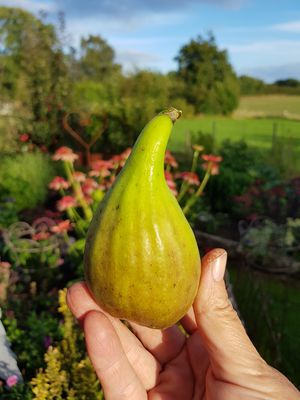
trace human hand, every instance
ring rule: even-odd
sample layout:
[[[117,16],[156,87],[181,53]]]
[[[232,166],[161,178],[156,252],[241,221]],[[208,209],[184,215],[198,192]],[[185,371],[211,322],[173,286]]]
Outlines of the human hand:
[[[223,249],[215,249],[203,257],[201,282],[193,307],[181,322],[188,335],[185,335],[179,327],[175,325],[163,331],[147,328],[130,322],[133,333],[119,320],[105,313],[94,301],[84,283],[74,284],[68,291],[67,302],[74,315],[83,325],[88,353],[101,383],[107,400],[142,400],[146,399],[157,400],[233,400],[237,399],[266,400],[300,400],[300,392],[280,373],[268,365],[260,356],[251,342],[229,300],[223,279],[227,255]]]

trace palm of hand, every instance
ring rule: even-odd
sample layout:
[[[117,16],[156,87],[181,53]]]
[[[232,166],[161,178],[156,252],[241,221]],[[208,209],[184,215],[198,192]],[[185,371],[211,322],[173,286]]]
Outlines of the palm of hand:
[[[105,314],[95,302],[83,282],[73,285],[68,291],[67,299],[69,307],[75,316],[83,325],[88,353],[103,388],[106,400],[217,400],[253,399],[268,400],[300,400],[300,393],[283,375],[269,366],[260,356],[247,335],[241,322],[229,301],[223,277],[226,261],[226,253],[221,249],[214,249],[202,259],[202,276],[199,289],[193,307],[181,322],[184,331],[175,325],[163,331],[143,327],[133,323],[127,328],[120,320]]]
[[[158,374],[157,385],[148,392],[148,399],[160,398],[165,400],[170,399],[184,399],[188,400],[193,399],[201,400],[205,398],[206,385],[210,386],[212,379],[210,375],[209,359],[206,352],[201,343],[200,336],[196,330],[192,335],[186,338],[182,348],[179,342],[177,348],[173,348],[173,354],[170,354],[159,375]],[[170,329],[177,329],[176,326]],[[166,354],[168,353],[168,349],[166,349]]]
[[[74,286],[68,297],[68,303],[75,316],[83,322],[88,351],[93,364],[105,391],[107,399],[125,399],[136,400],[149,399],[154,400],[158,399],[163,400],[218,399],[213,394],[216,381],[211,371],[209,358],[206,351],[201,342],[192,311],[182,320],[182,325],[189,335],[185,335],[182,330],[176,325],[163,331],[148,328],[135,324],[130,324],[134,333],[119,320],[110,316],[105,316],[90,296],[85,284],[79,283]],[[217,385],[227,385],[220,381]]]

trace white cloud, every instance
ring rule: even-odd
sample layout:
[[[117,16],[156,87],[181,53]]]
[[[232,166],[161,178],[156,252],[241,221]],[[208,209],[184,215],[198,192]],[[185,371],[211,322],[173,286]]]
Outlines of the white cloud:
[[[0,5],[10,7],[15,7],[22,8],[28,10],[32,12],[44,11],[51,12],[57,11],[57,8],[55,4],[51,2],[40,1],[32,0],[0,0]]]
[[[279,65],[272,65],[261,67],[244,68],[237,70],[240,75],[244,74],[259,78],[271,83],[275,81],[281,79],[294,78],[300,80],[300,62],[298,63],[287,64]]]
[[[117,52],[116,57],[117,62],[121,63],[125,71],[130,71],[136,68],[145,68],[149,67],[153,68],[157,68],[162,60],[161,57],[155,54],[132,50],[125,50]]]
[[[300,33],[300,20],[295,20],[297,21],[292,21],[284,23],[278,24],[271,26],[271,29],[274,30],[285,32],[298,33]]]
[[[285,56],[292,57],[296,57],[299,61],[300,47],[300,40],[280,40],[269,40],[252,42],[248,43],[238,44],[229,44],[227,47],[231,53],[236,54],[259,54],[263,55],[265,60],[269,56],[276,56],[280,62]]]
[[[298,68],[300,63],[300,40],[263,40],[241,44],[231,44],[226,46],[229,51],[230,58],[235,66],[239,74],[247,74],[259,77],[269,81],[282,78],[286,78],[288,76],[299,76]]]
[[[100,15],[111,16],[121,18],[130,18],[134,16],[146,15],[150,13],[160,13],[169,16],[169,14],[176,11],[185,12],[190,7],[199,6],[199,4],[203,4],[232,9],[237,9],[250,0],[185,0],[184,2],[181,0],[127,0],[116,2],[118,1],[100,0],[90,0],[86,1],[82,0],[51,0],[54,2],[69,15],[74,16],[102,16]]]

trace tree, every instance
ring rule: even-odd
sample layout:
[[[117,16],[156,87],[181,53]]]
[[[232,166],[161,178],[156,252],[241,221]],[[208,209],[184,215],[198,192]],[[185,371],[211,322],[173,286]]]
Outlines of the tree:
[[[265,89],[266,89],[266,85],[263,80],[262,80],[245,75],[239,76],[241,94],[244,95],[252,95],[264,93]]]
[[[68,97],[68,79],[63,50],[55,28],[52,24],[47,24],[41,19],[21,9],[16,8],[0,7],[0,48],[2,53],[3,67],[3,73],[0,85],[6,89],[11,88],[11,99],[17,99],[22,105],[24,112],[27,117],[26,129],[36,141],[44,141],[61,131],[61,114]],[[10,77],[8,83],[6,76]],[[6,71],[10,71],[9,76]]]
[[[236,75],[228,60],[228,56],[226,50],[219,50],[217,46],[213,35],[209,34],[207,39],[200,36],[192,40],[181,48],[178,55],[175,59],[178,63],[178,77],[184,81],[185,85],[183,94],[189,104],[193,104],[197,112],[227,114],[236,108],[238,104],[239,92],[239,83]]]
[[[79,63],[81,72],[84,77],[88,79],[95,80],[102,80],[106,78],[111,77],[112,74],[120,71],[120,66],[117,64],[115,64],[115,55],[114,51],[108,44],[104,39],[99,36],[89,35],[88,38],[81,38],[81,52],[80,59]]]
[[[300,81],[296,79],[292,78],[288,78],[286,79],[278,80],[274,82],[274,85],[283,86],[281,87],[286,87],[299,88],[300,86]]]

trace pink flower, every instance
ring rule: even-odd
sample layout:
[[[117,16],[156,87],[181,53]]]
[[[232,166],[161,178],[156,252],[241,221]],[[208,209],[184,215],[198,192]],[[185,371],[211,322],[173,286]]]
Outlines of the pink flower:
[[[96,190],[98,186],[97,182],[93,179],[89,178],[87,178],[83,184],[82,186],[82,190],[84,194],[89,196],[90,195]]]
[[[55,190],[68,189],[70,185],[69,184],[63,177],[57,176],[56,176],[48,185],[50,189]]]
[[[93,161],[91,164],[92,169],[96,171],[99,171],[103,169],[105,170],[109,169],[113,169],[114,168],[114,164],[112,160],[95,160],[97,161]]]
[[[86,176],[83,172],[77,171],[76,170],[73,174],[73,176],[75,180],[76,181],[80,183],[85,181],[86,177]]]
[[[127,148],[127,149],[123,151],[120,155],[116,155],[111,158],[112,162],[117,166],[123,167],[130,154],[132,150],[131,148]]]
[[[99,177],[99,176],[103,178],[108,176],[112,173],[108,170],[111,169],[113,169],[115,166],[114,162],[111,160],[98,160],[91,163],[92,170],[89,172],[89,176],[93,177]]]
[[[51,227],[51,231],[54,233],[61,233],[66,232],[71,229],[71,224],[70,220],[65,220],[60,222],[55,226]]]
[[[62,216],[61,215],[59,212],[50,210],[45,210],[44,212],[44,216],[52,219],[56,219]]]
[[[48,150],[46,146],[45,145],[41,145],[40,148],[41,152],[46,153],[48,152]]]
[[[235,201],[239,203],[243,203],[246,207],[250,207],[252,204],[252,198],[250,194],[249,193],[245,193],[245,194],[239,196],[235,196],[234,199]]]
[[[212,155],[204,154],[201,156],[203,160],[209,162],[218,163],[222,161],[224,159],[220,156]]]
[[[176,173],[176,177],[178,177],[182,179],[184,181],[190,184],[191,185],[199,185],[200,183],[199,179],[197,174],[193,172],[182,172],[177,174]]]
[[[203,151],[204,150],[204,146],[195,144],[196,145],[192,145],[193,150],[199,152]]]
[[[89,172],[89,176],[94,177],[99,177],[101,176],[102,178],[106,177],[110,175],[110,171],[107,169],[103,169],[99,170],[92,170]]]
[[[132,150],[131,148],[128,148],[124,150],[120,155],[121,156],[123,160],[127,160],[130,155]]]
[[[0,261],[0,267],[7,269],[11,267],[11,264],[8,262],[4,261]]]
[[[76,206],[76,201],[74,197],[70,196],[63,196],[57,203],[57,208],[59,211],[63,211]]]
[[[169,165],[174,168],[177,168],[178,166],[178,164],[176,160],[169,150],[166,150],[165,157],[165,164]]]
[[[32,239],[38,241],[45,240],[49,238],[50,234],[51,233],[44,231],[40,231],[42,232],[38,232],[32,235]]]
[[[202,166],[203,169],[205,170],[209,169],[208,168],[210,164],[210,171],[211,175],[215,175],[219,174],[219,164],[217,163],[203,163]]]
[[[93,198],[90,196],[86,194],[84,194],[84,198],[87,204],[89,205],[93,203]]]
[[[116,179],[116,176],[115,175],[111,175],[109,180],[107,180],[104,184],[104,186],[105,184],[104,189],[109,189],[113,184]],[[99,187],[102,191],[103,186],[101,185]]]
[[[6,380],[6,384],[8,387],[12,387],[16,385],[18,382],[18,377],[15,375],[10,375]]]
[[[7,310],[6,312],[6,316],[8,319],[12,319],[15,318],[15,314],[13,310]]]
[[[204,154],[200,157],[207,163],[203,163],[202,166],[203,169],[206,170],[210,167],[210,171],[211,175],[217,175],[219,172],[219,163],[224,159],[220,156]]]
[[[22,134],[19,136],[19,140],[24,143],[28,141],[29,139],[29,135],[27,134]]]
[[[63,258],[59,258],[56,263],[56,265],[57,267],[63,265],[64,263],[64,259]]]
[[[176,183],[175,183],[172,175],[169,171],[165,171],[165,176],[166,182],[171,191],[174,195],[175,196],[177,196],[178,193],[176,187]]]
[[[78,160],[78,155],[73,152],[72,149],[69,148],[65,146],[63,146],[56,150],[56,151],[52,158],[53,160],[58,161],[58,160],[67,161],[73,163],[77,158]]]

